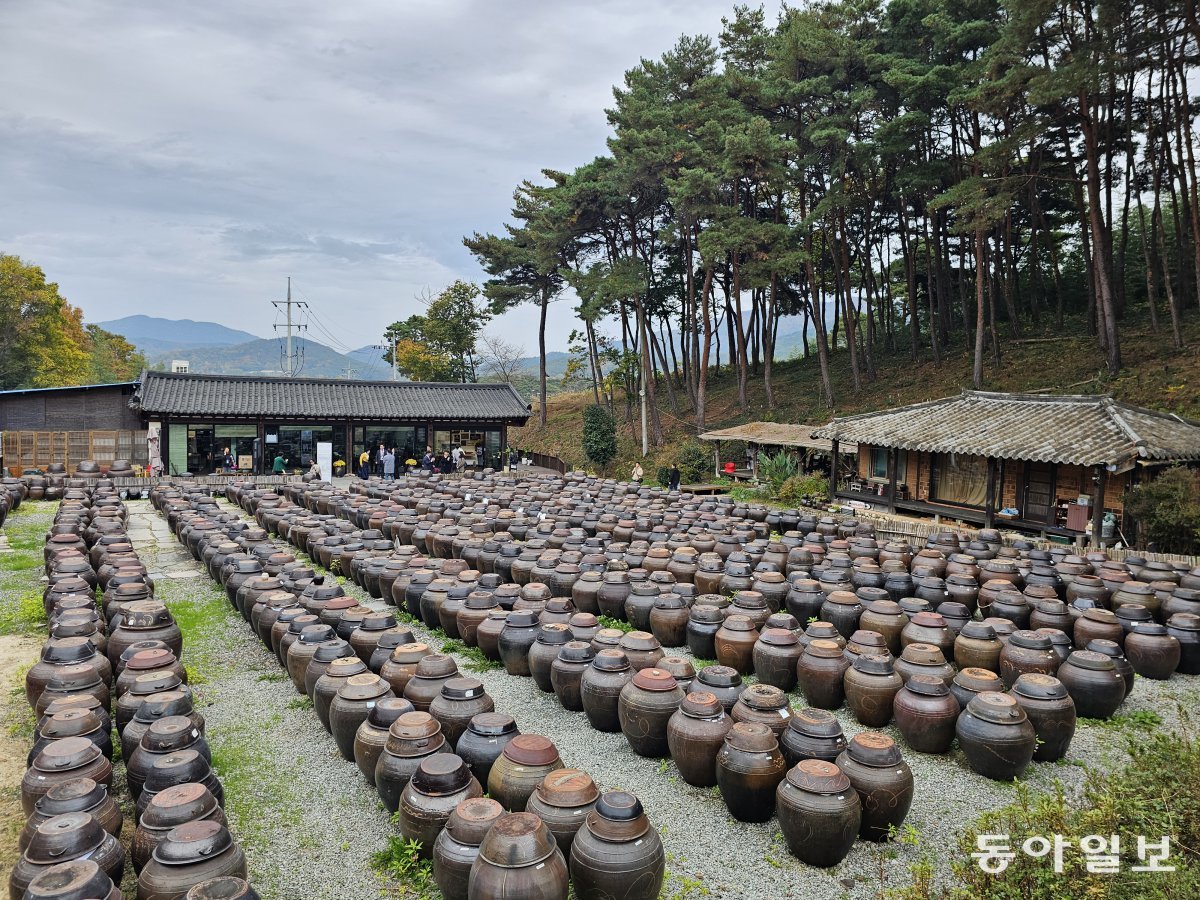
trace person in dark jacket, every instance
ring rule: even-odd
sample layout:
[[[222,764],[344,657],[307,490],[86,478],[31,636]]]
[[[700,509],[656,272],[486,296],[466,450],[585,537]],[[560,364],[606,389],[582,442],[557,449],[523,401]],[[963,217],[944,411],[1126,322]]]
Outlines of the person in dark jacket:
[[[681,474],[676,464],[673,463],[669,472],[669,490],[674,491],[678,491],[680,486]]]

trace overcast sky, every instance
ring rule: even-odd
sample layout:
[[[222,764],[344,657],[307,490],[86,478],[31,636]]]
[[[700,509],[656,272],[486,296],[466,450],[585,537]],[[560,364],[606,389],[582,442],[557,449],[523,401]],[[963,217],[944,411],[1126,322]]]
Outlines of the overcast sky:
[[[479,281],[483,276],[460,242],[464,234],[501,228],[516,184],[546,167],[570,170],[604,151],[612,86],[643,57],[657,57],[685,33],[717,33],[734,0],[595,0],[591,2],[344,0],[205,0],[201,2],[106,0],[4,0],[0,21],[0,250],[37,263],[91,322],[138,313],[215,321],[269,337],[287,274],[342,348],[377,342],[385,325],[421,309],[415,297],[459,278]],[[508,313],[490,329],[536,353],[536,315],[532,309]],[[566,302],[552,316],[551,347],[564,348],[572,317]],[[310,337],[332,343],[315,327]]]

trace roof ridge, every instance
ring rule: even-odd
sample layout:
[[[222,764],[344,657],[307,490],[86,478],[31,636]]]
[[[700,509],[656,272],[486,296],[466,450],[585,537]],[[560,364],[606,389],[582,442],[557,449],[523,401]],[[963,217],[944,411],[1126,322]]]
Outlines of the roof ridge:
[[[516,391],[509,382],[452,382],[402,381],[308,377],[296,377],[234,374],[224,373],[187,373],[146,370],[136,383],[140,383],[148,377],[185,381],[215,380],[230,382],[302,383],[307,384],[397,386],[407,386],[467,388],[473,389],[507,387]]]

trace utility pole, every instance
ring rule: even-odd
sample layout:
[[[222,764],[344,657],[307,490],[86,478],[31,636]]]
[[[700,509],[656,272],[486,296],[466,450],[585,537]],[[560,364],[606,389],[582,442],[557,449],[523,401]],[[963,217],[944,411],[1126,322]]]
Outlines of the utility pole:
[[[644,315],[639,315],[639,336],[641,355],[641,381],[639,393],[640,399],[642,451],[642,457],[646,457],[649,452],[649,445],[647,429],[647,417],[646,385],[648,379],[651,375],[648,367],[645,320]]]
[[[287,293],[285,301],[272,301],[272,305],[276,308],[284,307],[286,315],[286,347],[283,371],[284,377],[295,377],[299,370],[296,355],[293,349],[293,329],[300,330],[306,329],[307,325],[293,323],[292,307],[303,308],[308,305],[304,302],[292,300],[291,283],[290,275],[287,281]],[[281,326],[277,324],[274,327],[277,332]]]

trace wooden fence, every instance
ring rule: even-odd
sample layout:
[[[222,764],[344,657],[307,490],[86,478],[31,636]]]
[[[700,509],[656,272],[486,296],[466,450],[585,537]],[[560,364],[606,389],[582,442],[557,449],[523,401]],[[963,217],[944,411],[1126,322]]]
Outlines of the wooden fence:
[[[134,466],[147,464],[147,432],[143,430],[93,430],[89,431],[3,431],[1,448],[4,466],[16,476],[27,469],[44,469],[52,463],[63,463],[72,474],[81,460],[94,460],[104,469],[117,459],[127,459]]]

